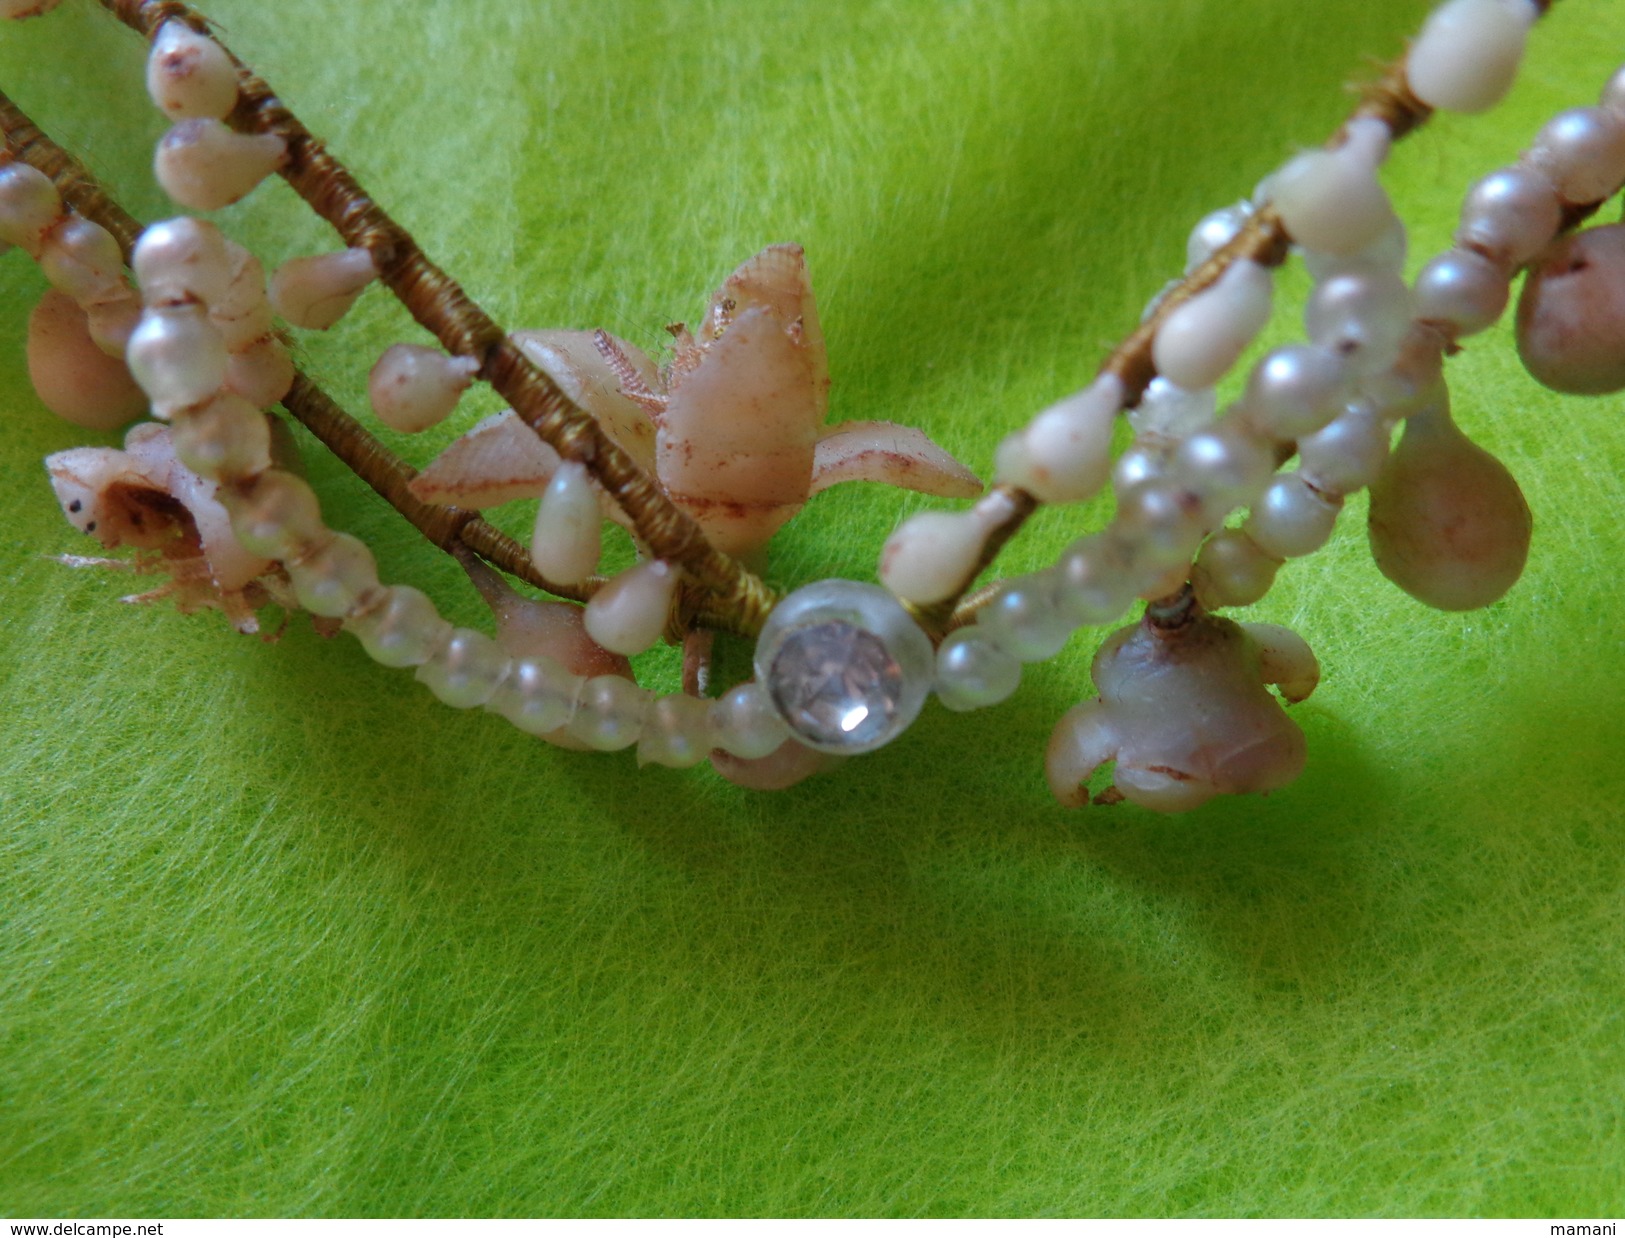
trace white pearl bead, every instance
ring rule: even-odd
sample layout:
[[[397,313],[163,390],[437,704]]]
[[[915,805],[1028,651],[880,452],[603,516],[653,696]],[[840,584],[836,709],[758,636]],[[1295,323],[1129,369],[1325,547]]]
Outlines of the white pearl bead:
[[[530,547],[532,559],[545,578],[559,584],[575,584],[587,578],[596,568],[601,552],[601,511],[584,466],[568,460],[557,469],[542,496],[538,509]]]
[[[86,313],[67,294],[48,288],[28,319],[27,362],[30,380],[42,403],[53,413],[79,426],[102,431],[114,429],[146,414],[149,405],[144,392],[135,384],[122,360],[105,354],[92,338]]]
[[[217,328],[210,321],[200,305],[148,308],[127,344],[126,360],[133,376],[152,401],[154,414],[165,418],[175,410],[197,404],[219,390],[226,378],[228,356]]]
[[[140,299],[132,291],[114,300],[101,302],[86,309],[88,329],[91,337],[101,351],[123,364],[129,338],[139,324],[143,309]]]
[[[496,641],[483,633],[472,629],[455,627],[448,640],[417,668],[414,676],[444,703],[454,708],[466,709],[483,706],[490,700],[513,667],[513,660]]]
[[[518,729],[532,735],[546,735],[568,724],[574,715],[577,698],[586,679],[572,673],[551,658],[539,656],[515,659],[510,673],[485,705],[486,710],[504,717]]]
[[[272,332],[274,325],[273,316],[266,294],[263,266],[253,254],[228,239],[225,243],[229,276],[224,292],[209,304],[211,318],[220,329],[229,351],[237,352],[262,339]]]
[[[1524,265],[1551,241],[1560,226],[1561,206],[1555,189],[1543,175],[1527,167],[1517,166],[1497,170],[1477,181],[1465,196],[1455,241],[1460,246],[1473,249],[1509,269]]]
[[[374,556],[363,542],[349,534],[335,532],[330,539],[319,542],[297,558],[288,560],[285,565],[301,606],[318,616],[343,618],[372,590],[379,584]]]
[[[1620,66],[1609,78],[1599,96],[1599,105],[1617,114],[1625,114],[1625,66]]]
[[[339,321],[379,273],[370,251],[364,248],[352,248],[336,252],[290,260],[278,268],[270,281],[269,300],[276,313],[295,326],[325,331]]]
[[[0,240],[19,247],[32,256],[39,256],[44,235],[65,213],[59,193],[48,176],[24,162],[13,161],[0,166]]]
[[[1208,515],[1216,519],[1235,507],[1248,504],[1260,493],[1274,472],[1275,460],[1273,450],[1238,421],[1227,420],[1184,441],[1176,450],[1170,463],[1169,481],[1196,494]]]
[[[569,733],[590,748],[599,751],[617,751],[637,743],[651,705],[650,694],[629,680],[615,675],[600,675],[586,680],[580,689],[575,713],[569,725]]]
[[[1212,387],[1189,391],[1160,376],[1149,382],[1140,401],[1128,414],[1128,419],[1137,434],[1152,434],[1171,439],[1179,439],[1212,423],[1217,415],[1217,393]]]
[[[1403,222],[1395,215],[1377,239],[1361,248],[1345,254],[1333,254],[1311,249],[1300,250],[1303,263],[1315,283],[1322,283],[1340,274],[1373,272],[1397,277],[1402,275],[1408,249],[1408,236]]]
[[[878,571],[879,582],[901,600],[918,605],[929,605],[951,597],[969,581],[977,566],[984,539],[983,525],[971,512],[955,513],[926,511],[910,517],[899,526],[883,546]]]
[[[417,433],[436,425],[450,414],[478,371],[480,363],[473,357],[451,357],[434,349],[410,344],[396,344],[385,350],[369,374],[368,393],[374,412],[388,427],[406,433]]]
[[[1285,165],[1269,182],[1270,199],[1290,237],[1304,248],[1334,254],[1351,254],[1377,242],[1392,225],[1394,211],[1372,165],[1360,150],[1346,146],[1333,151],[1319,150],[1306,152]]]
[[[1199,602],[1207,610],[1252,604],[1266,595],[1281,565],[1281,561],[1269,555],[1245,532],[1235,529],[1224,529],[1214,535],[1202,548],[1191,576],[1191,584]]]
[[[999,482],[1019,487],[1048,503],[1081,502],[1099,491],[1107,481],[1111,469],[1110,446],[1111,428],[1124,398],[1121,381],[1114,375],[1106,374],[1080,392],[1042,411],[1019,434],[1022,449],[1003,454],[996,476]]]
[[[225,295],[233,273],[225,239],[217,227],[210,222],[183,216],[150,225],[140,235],[131,255],[131,263],[146,303],[153,306],[197,300],[211,307]]]
[[[1137,578],[1131,574],[1135,566],[1129,548],[1110,535],[1097,534],[1075,541],[1063,555],[1054,570],[1058,607],[1069,623],[1079,626],[1097,625],[1113,621],[1128,607],[1139,591]]]
[[[1532,377],[1555,391],[1582,394],[1603,394],[1625,388],[1625,259],[1625,225],[1615,224],[1590,229],[1558,241],[1533,264],[1525,281],[1517,313],[1517,339],[1520,358]]]
[[[757,683],[751,682],[738,685],[717,699],[711,706],[711,723],[716,745],[732,755],[747,760],[760,759],[777,750],[790,736],[789,729],[774,707],[768,693]]]
[[[1138,559],[1150,567],[1175,567],[1188,564],[1206,531],[1206,519],[1202,505],[1196,496],[1177,485],[1166,482],[1150,481],[1119,492],[1112,530],[1119,538],[1133,546]]]
[[[1528,165],[1546,177],[1565,201],[1582,205],[1600,201],[1614,193],[1625,179],[1625,117],[1601,108],[1585,107],[1561,112],[1542,128],[1524,159]]]
[[[286,347],[274,336],[268,335],[230,353],[227,367],[226,386],[257,407],[269,407],[283,398],[291,388],[295,375],[295,367]]]
[[[1271,350],[1252,370],[1240,407],[1248,424],[1267,436],[1282,441],[1291,441],[1322,428],[1340,409],[1340,399],[1345,383],[1344,368],[1337,355],[1314,345],[1290,344]]]
[[[259,183],[281,167],[287,155],[284,139],[269,133],[237,134],[215,119],[194,119],[177,122],[158,143],[153,168],[160,187],[178,204],[196,210],[216,210],[236,202],[252,191]]]
[[[1487,258],[1470,250],[1454,249],[1434,257],[1418,273],[1414,290],[1416,319],[1425,323],[1444,324],[1455,338],[1479,332],[1494,324],[1506,307],[1510,292],[1507,275]]]
[[[1351,406],[1321,430],[1299,441],[1300,471],[1308,482],[1324,494],[1342,497],[1366,487],[1377,477],[1388,455],[1392,428],[1391,423],[1366,404],[1358,403]]]
[[[399,668],[421,666],[451,638],[452,626],[439,615],[432,601],[420,591],[408,585],[393,585],[381,589],[362,610],[346,619],[345,627],[357,637],[369,657],[380,665]]]
[[[1278,559],[1301,557],[1321,548],[1330,539],[1343,499],[1327,497],[1315,491],[1298,472],[1289,472],[1277,476],[1251,510],[1241,529],[1267,554]]]
[[[266,415],[236,394],[223,393],[200,407],[177,414],[171,432],[176,455],[185,466],[205,477],[230,480],[257,476],[271,466],[271,428]]]
[[[587,634],[604,649],[630,657],[644,652],[659,640],[665,628],[672,600],[680,579],[680,572],[662,559],[638,564],[617,575],[600,589],[586,604],[583,619]]]
[[[1433,12],[1409,51],[1405,71],[1412,93],[1432,107],[1468,113],[1485,111],[1504,97],[1515,79],[1534,12],[1531,5],[1503,0],[1451,0]]]
[[[225,487],[219,493],[231,517],[233,530],[242,546],[252,553],[279,560],[295,557],[313,545],[325,531],[315,493],[303,479],[278,469],[271,469],[261,474],[242,492]]]
[[[193,30],[183,22],[171,20],[163,23],[153,40],[146,67],[147,90],[155,105],[172,119],[201,118],[222,119],[234,108],[238,93],[237,72],[229,56],[215,40]]]
[[[1316,286],[1305,308],[1305,329],[1311,341],[1339,356],[1351,377],[1377,373],[1393,364],[1413,317],[1413,299],[1409,287],[1396,275],[1365,272],[1340,274]]]
[[[713,746],[710,724],[710,702],[680,693],[660,697],[652,704],[638,743],[637,758],[639,766],[655,764],[678,769],[690,768],[706,760]]]
[[[935,692],[945,707],[958,713],[995,705],[1010,697],[1020,685],[1021,662],[997,646],[975,626],[954,631],[941,644],[937,652]]]
[[[1236,261],[1215,283],[1174,310],[1158,329],[1153,344],[1153,361],[1159,373],[1178,386],[1191,390],[1209,387],[1222,378],[1268,320],[1272,299],[1273,281],[1269,271],[1250,260]]]
[[[1216,210],[1203,217],[1191,232],[1187,245],[1187,258],[1186,271],[1190,272],[1204,263],[1233,239],[1245,225],[1253,211],[1251,203],[1243,202]]]
[[[77,214],[71,214],[44,234],[38,258],[43,274],[53,286],[71,296],[83,307],[119,298],[126,289],[123,277],[123,257],[119,244],[107,230]]]
[[[1024,662],[1045,661],[1057,654],[1071,636],[1072,626],[1061,612],[1057,596],[1057,582],[1046,574],[1037,574],[1008,581],[994,597],[977,611],[977,626],[985,637],[1005,653]]]
[[[1154,480],[1165,475],[1170,449],[1160,443],[1136,440],[1118,458],[1113,470],[1112,484],[1115,489],[1122,490],[1143,481]]]

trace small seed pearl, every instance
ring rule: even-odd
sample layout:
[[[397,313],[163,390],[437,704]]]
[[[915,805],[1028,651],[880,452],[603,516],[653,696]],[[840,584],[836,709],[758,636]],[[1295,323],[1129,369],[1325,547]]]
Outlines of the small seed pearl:
[[[1305,329],[1311,341],[1339,356],[1351,376],[1374,374],[1392,365],[1413,318],[1412,292],[1398,275],[1367,272],[1340,274],[1316,286],[1305,309]]]
[[[1560,226],[1561,208],[1556,191],[1546,178],[1531,168],[1516,166],[1497,170],[1475,183],[1464,199],[1456,241],[1461,247],[1473,249],[1509,269],[1525,264],[1550,242]]]
[[[207,399],[221,387],[226,379],[228,357],[220,334],[199,305],[148,308],[129,340],[125,358],[133,376],[150,398],[156,415],[163,417]]]
[[[1148,568],[1175,567],[1189,562],[1206,531],[1203,507],[1195,495],[1171,482],[1151,481],[1117,492],[1117,509],[1112,526],[1114,533],[1137,548],[1140,558]]]
[[[1228,419],[1212,429],[1190,437],[1177,448],[1170,463],[1169,480],[1177,486],[1196,494],[1209,516],[1219,517],[1236,507],[1250,503],[1261,491],[1274,471],[1274,457],[1271,450],[1241,423]]]
[[[1203,217],[1192,230],[1187,245],[1187,260],[1186,271],[1190,272],[1204,263],[1234,237],[1246,223],[1253,210],[1251,203],[1243,202],[1216,210]]]
[[[1288,472],[1276,477],[1250,512],[1242,528],[1265,553],[1277,559],[1300,557],[1320,549],[1330,537],[1342,504],[1341,498],[1328,498],[1315,491],[1298,472]]]
[[[546,735],[568,724],[574,714],[576,699],[585,680],[550,658],[538,656],[515,659],[510,673],[484,707],[488,711],[502,716],[520,730],[533,735]]]
[[[1322,428],[1339,410],[1339,400],[1344,384],[1344,368],[1339,358],[1328,350],[1307,344],[1291,344],[1275,349],[1260,360],[1251,373],[1240,408],[1248,424],[1267,436],[1280,441],[1293,440]]]
[[[711,706],[711,723],[716,745],[732,755],[747,760],[768,756],[790,738],[789,729],[775,708],[767,692],[758,684],[752,682],[738,685],[717,699]]]
[[[1060,612],[1056,595],[1056,583],[1050,576],[1039,574],[1019,578],[1006,584],[995,597],[978,611],[977,624],[986,638],[1007,654],[1024,662],[1039,662],[1054,657],[1066,643],[1071,633],[1071,626]]]
[[[71,296],[83,307],[118,298],[128,289],[123,277],[122,252],[115,238],[101,226],[76,214],[70,214],[44,235],[38,260],[43,274],[52,285]]]
[[[341,618],[347,615],[369,591],[376,589],[379,583],[374,558],[363,542],[349,534],[335,532],[329,540],[319,542],[302,556],[287,561],[286,566],[298,600],[305,609],[316,615]]]
[[[651,702],[650,694],[629,680],[616,675],[601,675],[586,680],[580,691],[574,716],[569,725],[569,733],[592,749],[599,751],[618,751],[638,742]]]
[[[653,703],[642,730],[637,749],[638,765],[656,764],[677,769],[690,768],[706,760],[713,746],[710,722],[710,702],[680,693],[662,697]]]
[[[1582,204],[1599,201],[1611,195],[1625,179],[1625,118],[1601,108],[1585,107],[1561,112],[1542,128],[1525,158],[1528,165],[1546,177],[1565,201]]]
[[[256,478],[244,493],[226,489],[221,494],[230,514],[239,542],[250,552],[272,559],[285,560],[310,548],[325,530],[315,494],[304,480],[280,469],[269,469]]]
[[[1201,605],[1210,610],[1222,607],[1249,605],[1261,599],[1269,591],[1282,562],[1269,555],[1245,532],[1235,529],[1225,529],[1214,535],[1203,547],[1191,575],[1192,586]]]
[[[513,660],[492,637],[473,629],[455,627],[447,641],[416,669],[415,677],[429,688],[443,703],[459,709],[475,708],[486,704],[513,667]]]
[[[978,626],[956,630],[943,641],[937,652],[935,691],[942,704],[952,711],[963,712],[995,705],[1010,697],[1020,685],[1021,662],[995,645]]]
[[[172,429],[172,441],[178,457],[187,467],[204,476],[228,480],[245,480],[258,475],[270,467],[270,425],[265,415],[246,401],[229,393],[222,394],[201,407],[176,416]]]
[[[183,216],[152,224],[138,237],[130,262],[149,306],[196,300],[212,307],[224,297],[231,280],[231,265],[226,241],[218,228],[206,221]]]
[[[1367,404],[1354,404],[1320,431],[1299,442],[1300,470],[1306,480],[1322,493],[1342,497],[1364,488],[1377,478],[1389,453],[1391,424]]]
[[[45,174],[25,163],[13,161],[0,166],[0,240],[19,247],[36,258],[40,254],[45,234],[64,215],[64,208],[54,184]]]
[[[371,659],[386,667],[414,667],[424,664],[451,636],[453,626],[440,617],[432,601],[420,591],[408,585],[392,585],[379,590],[380,600],[346,620],[345,627],[356,636]]]
[[[1142,570],[1138,571],[1132,550],[1120,539],[1108,534],[1097,534],[1074,541],[1055,567],[1058,606],[1068,621],[1078,626],[1104,624],[1120,616],[1139,591],[1138,578],[1147,574]]]
[[[1418,274],[1415,286],[1416,318],[1422,322],[1448,324],[1450,333],[1457,337],[1474,334],[1494,324],[1505,309],[1510,294],[1507,274],[1488,259],[1470,250],[1452,249],[1430,260]]]

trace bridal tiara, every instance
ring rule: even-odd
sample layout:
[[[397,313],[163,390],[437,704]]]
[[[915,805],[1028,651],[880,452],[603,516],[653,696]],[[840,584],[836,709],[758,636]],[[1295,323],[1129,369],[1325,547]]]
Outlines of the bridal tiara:
[[[1141,599],[1145,612],[1101,644],[1091,670],[1098,693],[1058,721],[1045,761],[1051,791],[1066,805],[1120,800],[1180,812],[1222,793],[1270,792],[1302,770],[1305,737],[1281,707],[1314,691],[1320,667],[1305,641],[1287,628],[1222,617],[1265,596],[1282,566],[1325,545],[1347,495],[1369,488],[1371,549],[1382,573],[1419,600],[1452,611],[1488,606],[1516,583],[1528,551],[1532,518],[1514,479],[1452,420],[1443,358],[1501,317],[1519,273],[1518,350],[1533,377],[1559,391],[1595,394],[1625,388],[1625,242],[1620,225],[1573,231],[1625,182],[1625,77],[1531,135],[1525,156],[1469,188],[1454,245],[1404,281],[1405,233],[1377,175],[1392,145],[1437,110],[1483,112],[1507,93],[1541,5],[1528,0],[1448,0],[1324,148],[1293,158],[1244,201],[1203,218],[1191,236],[1189,262],[1086,389],[1043,410],[999,447],[991,487],[917,430],[875,421],[823,425],[828,374],[806,259],[796,245],[772,245],[730,275],[693,328],[677,326],[665,365],[604,331],[505,332],[439,267],[191,8],[175,0],[100,0],[102,7],[151,41],[147,89],[173,124],[154,154],[158,184],[186,211],[218,210],[278,173],[339,233],[344,249],[283,262],[267,281],[259,259],[195,214],[143,227],[11,101],[0,95],[9,159],[0,170],[0,237],[37,259],[52,286],[29,323],[29,370],[44,404],[73,421],[107,430],[149,413],[119,448],[75,448],[46,461],[68,521],[170,579],[151,595],[223,611],[242,631],[257,631],[265,608],[307,612],[322,631],[349,631],[379,664],[408,669],[448,706],[483,709],[551,742],[680,768],[708,761],[741,785],[777,790],[900,736],[933,696],[956,712],[994,706],[1018,690],[1023,666],[1053,658],[1079,627],[1115,624]],[[386,285],[442,347],[391,346],[368,376],[372,410],[391,430],[415,432],[444,421],[473,380],[488,381],[512,408],[475,426],[417,474],[292,365],[289,329],[331,329],[374,281]],[[461,561],[493,612],[495,635],[449,623],[421,590],[382,583],[367,545],[327,526],[270,407],[279,403],[429,538]],[[825,579],[780,595],[746,567],[815,491],[851,479],[976,500],[965,510],[911,516],[878,552],[877,583]],[[1078,537],[1050,569],[975,587],[1038,506],[1084,503],[1109,488],[1117,506],[1105,528]],[[1240,397],[1221,410],[1215,391],[1271,318],[1275,269],[1293,259],[1311,273],[1305,341],[1272,349],[1251,368]],[[637,684],[630,659],[664,639],[683,647],[683,691],[658,697]],[[711,691],[711,640],[754,639],[753,678]],[[478,516],[480,508],[539,498],[531,544],[523,547]],[[624,527],[640,558],[619,575],[598,576],[606,524]],[[56,0],[11,0],[6,16],[39,16]],[[1132,446],[1112,457],[1111,433],[1120,415],[1132,426]],[[562,600],[521,595],[502,572]]]

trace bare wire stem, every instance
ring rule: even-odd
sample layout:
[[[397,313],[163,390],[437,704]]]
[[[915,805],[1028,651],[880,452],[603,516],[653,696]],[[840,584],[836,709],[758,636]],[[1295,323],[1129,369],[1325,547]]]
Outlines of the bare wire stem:
[[[383,281],[412,315],[452,354],[479,359],[480,374],[561,457],[581,463],[630,516],[653,556],[679,564],[687,576],[712,598],[704,609],[726,613],[733,629],[750,635],[759,629],[777,597],[759,578],[713,547],[693,520],[670,503],[654,480],[510,341],[507,334],[454,280],[430,260],[407,231],[367,194],[356,179],[242,61],[232,56],[238,68],[239,101],[225,122],[239,131],[274,134],[286,142],[287,158],[280,175],[351,246],[371,252]],[[215,38],[206,18],[179,0],[100,0],[104,8],[150,41],[165,21],[177,21]]]

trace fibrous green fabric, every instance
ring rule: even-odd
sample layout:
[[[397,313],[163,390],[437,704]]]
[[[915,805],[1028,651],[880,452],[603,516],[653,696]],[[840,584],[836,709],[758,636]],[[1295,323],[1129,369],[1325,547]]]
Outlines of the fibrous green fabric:
[[[1522,375],[1504,327],[1474,339],[1449,368],[1460,424],[1513,467],[1537,516],[1529,571],[1510,596],[1480,614],[1437,615],[1396,592],[1371,566],[1356,500],[1326,551],[1289,566],[1254,617],[1292,624],[1322,657],[1324,686],[1294,713],[1309,736],[1309,770],[1288,790],[1165,819],[1128,807],[1062,812],[1042,788],[1042,749],[1053,721],[1087,691],[1088,631],[998,710],[953,717],[934,705],[897,745],[781,795],[544,747],[488,716],[445,710],[409,678],[294,620],[277,645],[234,635],[220,618],[117,602],[146,582],[62,566],[48,556],[95,551],[56,511],[39,460],[95,437],[51,419],[30,392],[21,358],[39,271],[15,252],[0,260],[0,487],[9,517],[0,568],[0,1211],[12,1214],[1616,1214],[1625,1204],[1625,868],[1618,562],[1625,553],[1621,399],[1559,400]],[[1013,0],[996,3],[333,3],[218,1],[225,37],[502,322],[605,329],[652,348],[744,257],[774,240],[805,244],[830,346],[833,417],[915,423],[984,473],[1002,433],[1080,384],[1182,260],[1188,226],[1336,127],[1367,57],[1395,55],[1427,7],[1412,0]],[[1396,150],[1385,177],[1412,229],[1412,265],[1446,245],[1465,184],[1513,156],[1554,110],[1591,100],[1625,43],[1625,12],[1600,0],[1565,0],[1539,28],[1517,93],[1488,118],[1444,117]],[[147,170],[161,120],[142,95],[140,42],[84,0],[0,36],[0,84],[150,220],[169,213]],[[879,544],[917,498],[859,486],[821,495],[777,542],[773,579],[871,578]],[[457,569],[314,448],[309,467],[331,521],[368,539],[387,578],[419,584],[464,622],[480,614]],[[300,338],[300,362],[358,413],[369,362],[386,343],[425,338],[376,290],[329,335]],[[334,242],[279,183],[219,217],[270,264]],[[1007,569],[1034,568],[1103,516],[1098,506],[1043,514],[1005,556]],[[496,405],[487,393],[423,440],[390,440],[416,462]],[[1286,278],[1271,339],[1292,338],[1302,277]],[[670,652],[651,658],[654,683],[674,682]]]

